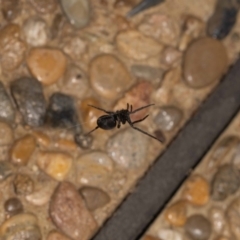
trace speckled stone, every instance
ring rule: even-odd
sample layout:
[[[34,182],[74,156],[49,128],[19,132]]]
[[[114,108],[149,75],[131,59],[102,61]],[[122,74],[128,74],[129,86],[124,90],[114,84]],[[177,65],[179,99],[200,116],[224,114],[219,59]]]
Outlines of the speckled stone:
[[[164,106],[160,108],[159,109],[158,114],[155,116],[154,121],[158,128],[159,127],[161,130],[166,131],[171,131],[175,129],[180,123],[183,117],[183,114],[181,110],[176,107],[172,106]]]
[[[232,194],[236,192],[239,187],[240,183],[238,172],[234,167],[233,165],[227,164],[222,166],[217,170],[217,171],[213,177],[212,182],[211,196],[213,200],[220,201],[222,201]]]
[[[104,153],[99,151],[97,151],[93,152],[87,153],[79,157],[76,162],[76,166],[78,174],[77,177],[77,181],[81,184],[89,185],[94,186],[98,186],[102,184],[107,184],[110,179],[113,169],[113,164],[112,160],[108,155]]]
[[[153,39],[148,37],[147,37],[140,32],[135,30],[127,30],[119,33],[116,38],[116,44],[119,51],[127,57],[131,59],[138,60],[145,60],[151,57],[156,56],[160,54],[163,48],[163,45],[162,45]]]
[[[181,233],[178,231],[170,229],[160,229],[158,232],[158,236],[160,239],[161,240],[182,240],[184,239]]]
[[[13,131],[11,127],[5,122],[0,122],[0,136],[5,136],[0,138],[0,146],[8,145],[12,144],[13,140]]]
[[[16,175],[13,181],[13,186],[14,190],[17,195],[23,195],[25,196],[32,193],[34,189],[34,183],[30,176],[26,174],[20,174],[20,173]]]
[[[14,122],[15,118],[15,110],[14,108],[11,100],[2,82],[0,82],[0,119],[4,120],[9,123],[10,123]]]
[[[82,28],[89,24],[91,12],[91,8],[90,4],[88,0],[61,0],[60,2],[62,7],[68,18],[70,22],[73,26],[77,28]]]
[[[16,17],[19,13],[20,8],[19,7],[19,2],[21,1],[17,0],[7,0],[9,1],[4,1],[0,4],[2,5],[1,7],[3,15],[6,20],[10,21],[16,18]]]
[[[60,50],[51,48],[34,48],[32,49],[31,49],[27,57],[27,63],[28,67],[35,78],[36,77],[42,84],[46,85],[50,85],[56,83],[59,79],[61,77],[64,75],[66,69],[67,61],[65,56]]]
[[[1,225],[0,232],[0,238],[5,240],[6,239],[16,239],[23,240],[21,239],[34,240],[40,240],[42,239],[41,232],[38,225],[38,221],[36,216],[32,214],[28,213],[21,213],[23,214],[18,214],[8,219]]]
[[[96,57],[91,61],[90,66],[90,81],[93,88],[101,97],[112,100],[115,100],[121,96],[125,90],[129,87],[132,82],[131,77],[127,69],[124,64],[113,55],[107,54],[103,54]]]
[[[223,231],[226,224],[225,215],[225,213],[223,209],[217,207],[213,207],[209,210],[211,211],[208,211],[209,219],[211,221],[213,230],[215,232],[218,234],[221,234]]]
[[[100,189],[95,187],[85,186],[78,190],[83,197],[86,203],[87,207],[90,211],[93,211],[104,206],[108,203],[109,203],[110,199],[109,195],[107,193]]]
[[[85,240],[89,239],[94,230],[96,229],[97,225],[93,217],[90,213],[85,206],[84,201],[72,183],[67,182],[63,182],[57,187],[52,197],[50,204],[50,216],[53,222],[59,229],[61,231],[74,240],[78,240],[81,239]]]
[[[58,2],[56,1],[58,0],[40,0],[42,1],[36,0],[30,0],[31,3],[38,12],[41,13],[45,14],[46,13],[52,13],[56,10]]]
[[[204,217],[205,216],[198,214],[197,214],[190,216],[187,220],[187,221],[185,225],[185,230],[188,236],[189,236],[194,240],[208,240],[211,234],[212,229],[211,224],[208,219]]]
[[[203,88],[216,81],[219,81],[221,76],[226,72],[228,64],[228,59],[225,47],[217,40],[205,37],[200,39],[196,41],[192,44],[190,46],[187,50],[184,57],[183,62],[183,69],[184,77],[185,81],[189,87],[196,88]]]
[[[34,46],[42,46],[46,44],[48,40],[49,30],[46,22],[41,18],[37,16],[33,16],[33,17],[27,19],[24,23],[22,29],[25,36],[26,41],[29,45]]]
[[[144,165],[148,147],[148,139],[149,137],[141,133],[136,130],[129,128],[120,131],[112,137],[111,137],[107,143],[107,151],[110,157],[119,165],[125,168],[130,169],[135,169]]]
[[[26,124],[35,127],[43,125],[46,111],[46,103],[44,98],[42,86],[37,80],[33,78],[23,77],[12,82],[11,87],[11,92],[15,101],[16,104]]]
[[[169,46],[164,49],[160,57],[160,64],[166,67],[167,68],[173,67],[179,64],[181,60],[182,56],[182,53],[178,50],[176,48],[172,47]]]

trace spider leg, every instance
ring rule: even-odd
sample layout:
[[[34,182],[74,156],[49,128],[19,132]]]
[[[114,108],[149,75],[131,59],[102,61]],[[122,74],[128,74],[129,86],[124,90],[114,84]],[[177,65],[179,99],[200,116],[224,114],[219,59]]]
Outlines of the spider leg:
[[[85,136],[88,135],[99,128],[97,125],[94,129],[85,134]]]
[[[145,106],[144,106],[134,110],[135,111],[132,111],[128,114],[130,114],[134,113],[143,109],[151,106],[155,104],[150,104]]]
[[[114,112],[104,110],[104,109],[98,107],[88,104],[88,106],[90,106],[94,108],[104,112],[108,114],[110,114]]]
[[[130,105],[130,112],[132,112],[132,105]]]
[[[144,118],[137,120],[131,123],[134,124],[140,122],[146,119],[149,115],[146,115]]]

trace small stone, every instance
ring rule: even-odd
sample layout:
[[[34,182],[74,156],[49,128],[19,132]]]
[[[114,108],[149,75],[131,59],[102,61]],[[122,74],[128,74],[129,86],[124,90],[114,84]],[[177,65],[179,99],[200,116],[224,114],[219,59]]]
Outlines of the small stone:
[[[176,128],[180,123],[183,117],[183,114],[181,110],[176,107],[172,106],[164,106],[160,108],[158,113],[155,117],[154,120],[155,124],[162,130],[167,132],[176,129]]]
[[[180,27],[177,21],[176,22],[173,18],[161,13],[153,13],[155,14],[147,15],[145,18],[138,28],[144,35],[155,38],[158,41],[164,44],[169,45],[176,46],[177,43],[179,39],[180,31]]]
[[[50,29],[52,39],[55,39],[59,34],[59,33],[63,26],[65,22],[65,19],[62,14],[58,13],[59,14],[56,14],[54,18],[51,26],[51,31]]]
[[[163,51],[160,58],[160,64],[161,64],[167,68],[173,67],[177,66],[180,62],[182,57],[182,53],[180,51],[173,47],[166,47]]]
[[[7,0],[9,1],[4,1],[1,3],[2,7],[1,5],[3,15],[6,20],[10,21],[14,19],[15,19],[18,14],[20,9],[19,6],[19,2],[21,1],[17,0]]]
[[[11,198],[7,200],[4,204],[4,208],[8,215],[12,216],[20,213],[23,212],[23,206],[21,202],[18,198]]]
[[[76,133],[74,137],[75,141],[77,145],[84,149],[88,149],[92,146],[93,138],[91,135],[86,135],[83,133]]]
[[[102,190],[98,188],[86,186],[80,189],[79,190],[80,194],[82,195],[85,201],[87,208],[91,211],[93,211],[104,206],[109,203],[110,199],[110,198],[107,193]]]
[[[56,231],[51,231],[48,235],[47,240],[72,240],[61,233]]]
[[[206,204],[209,200],[210,188],[208,183],[202,176],[198,175],[192,175],[187,181],[184,186],[183,192],[182,193],[183,199],[185,199],[191,203],[195,205],[201,206]]]
[[[183,240],[183,237],[180,232],[176,231],[177,230],[167,229],[160,229],[158,232],[158,237],[162,240]]]
[[[45,147],[49,146],[51,141],[48,135],[40,131],[36,131],[38,130],[34,131],[33,130],[32,135],[36,138],[37,144],[38,144],[43,147]]]
[[[38,12],[41,13],[45,14],[46,13],[52,13],[56,10],[57,6],[57,4],[58,4],[56,0],[30,0],[31,3]]]
[[[16,194],[23,195],[27,195],[33,192],[34,188],[34,183],[32,179],[31,179],[29,175],[23,174],[17,174],[14,179],[13,182],[13,186]]]
[[[226,224],[225,216],[225,212],[220,208],[214,207],[210,209],[209,214],[209,220],[211,221],[213,230],[215,232],[218,234],[222,233]]]
[[[0,49],[1,55],[0,53],[1,60],[1,64],[4,70],[8,71],[13,70],[20,66],[20,65],[23,61],[25,57],[25,53],[27,48],[26,44],[20,38],[20,29],[19,25],[13,24],[9,24],[0,30]]]
[[[14,168],[13,168],[12,164],[6,161],[1,161],[0,164],[0,182],[4,181],[7,177],[8,177],[14,172]]]
[[[55,144],[56,147],[62,149],[68,150],[70,151],[74,151],[78,148],[77,147],[76,143],[72,140],[67,139],[63,138],[61,138],[57,140]]]
[[[50,97],[49,104],[47,112],[47,122],[53,127],[68,128],[72,128],[77,127],[78,123],[78,119],[77,115],[73,98],[71,96],[63,94],[59,92],[58,92],[56,93],[55,93]]]
[[[31,156],[36,148],[36,141],[34,137],[30,135],[25,135],[25,136],[17,140],[13,145],[11,151],[11,160],[14,164],[18,165],[23,166],[27,165],[29,161]]]
[[[165,217],[166,219],[171,225],[179,227],[184,225],[187,219],[187,203],[184,201],[179,201],[169,206],[165,211]]]
[[[25,36],[26,42],[32,46],[42,46],[46,44],[48,40],[49,30],[46,22],[41,18],[37,16],[33,16],[35,17],[31,17],[26,20],[23,25],[23,32]]]
[[[129,91],[125,93],[124,97],[119,100],[114,107],[114,111],[120,110],[122,109],[126,109],[128,103],[133,106],[133,110],[147,105],[150,104],[150,96],[153,90],[153,86],[149,82],[145,81],[141,81],[132,87]],[[142,110],[131,115],[131,121],[135,121],[144,117],[145,117],[149,109],[148,110],[147,108]]]
[[[117,47],[121,53],[125,55],[125,56],[135,60],[145,60],[151,57],[156,56],[160,54],[163,48],[163,46],[159,43],[153,39],[145,36],[141,33],[135,30],[127,30],[119,33],[116,38],[116,43]]]
[[[37,219],[35,215],[28,213],[21,213],[23,214],[19,214],[15,215],[7,220],[1,225],[0,232],[0,238],[4,240],[7,239],[11,239],[18,240],[16,239],[23,240],[40,240],[42,239],[41,232],[39,228]]]
[[[88,25],[88,24],[90,20],[91,8],[90,4],[88,0],[70,0],[72,1],[66,0],[61,0],[60,2],[64,11],[68,18],[70,22],[74,27],[78,28],[82,28]]]
[[[185,225],[185,230],[188,236],[195,240],[208,240],[211,234],[212,229],[211,228],[211,224],[208,219],[203,216],[199,214],[197,214],[190,216],[187,220],[187,221]]]
[[[55,152],[41,152],[38,157],[37,162],[38,167],[51,177],[58,181],[62,181],[66,178],[70,171],[72,166],[72,161],[73,161],[71,156],[65,153]]]
[[[240,184],[239,179],[239,174],[233,165],[232,165],[227,164],[220,167],[215,174],[212,180],[212,184],[211,195],[212,199],[218,201],[222,201],[226,199],[229,196],[235,193],[238,189]]]
[[[51,48],[35,48],[30,50],[30,52],[27,57],[27,64],[30,70],[34,77],[36,77],[42,84],[47,85],[51,85],[55,83],[59,80],[60,76],[61,78],[65,72],[67,63],[66,57],[64,55],[60,50]]]
[[[145,235],[141,240],[161,240],[159,238],[149,235]]]
[[[61,86],[60,86],[62,94],[63,93],[73,95],[77,97],[78,99],[82,99],[87,93],[89,89],[89,81],[87,77],[85,72],[81,69],[75,65],[71,64],[73,65],[69,65],[67,70],[63,78]]]
[[[37,80],[33,78],[23,77],[12,82],[11,89],[12,94],[16,104],[26,124],[30,126],[37,127],[43,125],[45,117],[46,109],[46,102],[44,98],[42,86]]]
[[[226,50],[220,41],[210,38],[205,37],[200,39],[196,41],[192,44],[190,46],[187,50],[184,57],[183,62],[184,79],[188,86],[192,88],[202,88],[216,81],[219,81],[221,76],[226,72],[228,64],[228,60]]]
[[[96,57],[91,61],[90,66],[90,81],[93,88],[100,96],[111,100],[115,100],[120,97],[127,88],[131,85],[132,81],[131,77],[127,69],[122,62],[112,55],[108,54],[104,54]]]
[[[128,6],[133,7],[139,2],[136,0],[116,0],[114,4],[114,7]]]
[[[163,70],[159,68],[153,67],[146,65],[140,65],[136,64],[131,66],[131,71],[134,76],[138,78],[146,80],[151,80],[149,81],[153,82],[155,81],[159,83],[162,78],[164,70],[163,72]]]
[[[11,127],[6,123],[4,122],[0,122],[0,136],[5,136],[0,138],[0,146],[8,145],[12,144],[13,140],[13,131]]]
[[[83,155],[78,158],[76,163],[77,171],[78,174],[77,181],[81,184],[89,185],[94,186],[99,186],[99,185],[108,183],[109,180],[113,170],[113,164],[112,160],[108,155],[104,153],[99,151],[94,151],[96,152],[91,152]]]
[[[111,137],[107,143],[107,151],[110,157],[119,165],[125,168],[130,169],[136,169],[144,165],[146,160],[146,156],[148,147],[148,140],[149,138],[143,134],[131,128],[128,128],[121,131],[120,131],[112,137]]]
[[[68,182],[64,182],[59,184],[54,193],[50,202],[50,215],[55,225],[64,233],[68,236],[75,240],[80,240],[78,239],[86,240],[90,238],[97,226],[96,222],[85,206],[84,201],[78,192],[75,188],[74,185]]]
[[[10,123],[14,122],[15,118],[15,110],[14,108],[11,100],[2,82],[0,82],[0,119],[1,119],[5,121]]]

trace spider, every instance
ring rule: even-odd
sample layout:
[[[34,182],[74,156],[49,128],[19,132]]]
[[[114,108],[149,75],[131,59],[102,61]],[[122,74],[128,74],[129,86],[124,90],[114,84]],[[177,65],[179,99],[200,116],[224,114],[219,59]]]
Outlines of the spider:
[[[130,118],[130,115],[150,106],[154,105],[155,104],[150,104],[139,108],[134,110],[133,112],[132,107],[132,105],[127,104],[127,109],[118,110],[115,112],[111,111],[107,111],[101,108],[92,105],[88,105],[90,106],[106,113],[107,113],[107,115],[103,115],[98,118],[97,121],[97,125],[94,129],[87,133],[85,134],[87,135],[91,133],[99,128],[106,130],[110,130],[116,127],[119,128],[121,127],[121,124],[125,124],[127,122],[134,129],[144,134],[161,142],[163,142],[164,141],[134,126],[134,124],[142,121],[146,119],[149,115],[147,115],[141,119],[132,122]]]

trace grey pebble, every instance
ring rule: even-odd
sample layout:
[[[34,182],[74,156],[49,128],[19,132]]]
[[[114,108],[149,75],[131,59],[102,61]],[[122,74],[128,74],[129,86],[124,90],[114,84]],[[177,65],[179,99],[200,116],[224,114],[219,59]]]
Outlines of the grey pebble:
[[[6,161],[1,161],[0,164],[0,182],[3,181],[14,172],[14,168],[11,163],[10,163]]]
[[[33,127],[37,127],[43,125],[44,123],[45,116],[46,110],[46,102],[43,93],[43,91],[41,83],[34,78],[24,77],[14,81],[11,85],[11,92],[18,108],[26,124]]]

